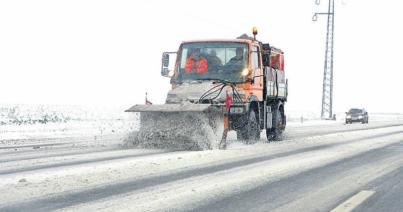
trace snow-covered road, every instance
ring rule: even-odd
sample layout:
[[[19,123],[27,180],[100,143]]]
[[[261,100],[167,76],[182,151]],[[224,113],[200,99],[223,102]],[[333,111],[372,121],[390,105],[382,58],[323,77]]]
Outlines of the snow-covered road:
[[[403,121],[375,121],[367,125],[358,124],[348,125],[339,122],[319,121],[300,124],[290,124],[285,135],[285,140],[280,142],[265,143],[263,139],[255,145],[245,145],[234,140],[234,133],[229,136],[229,146],[227,150],[193,151],[148,150],[126,148],[121,145],[123,134],[113,134],[95,138],[91,136],[2,140],[0,147],[0,211],[43,211],[56,210],[93,211],[97,210],[116,211],[185,211],[189,210],[212,211],[216,210],[229,211],[243,211],[248,210],[265,211],[269,210],[292,211],[297,209],[314,210],[330,210],[356,190],[365,185],[402,167],[403,161]],[[310,180],[307,176],[313,173],[323,173]],[[299,179],[305,179],[300,184],[296,183]],[[262,197],[259,192],[266,193]]]

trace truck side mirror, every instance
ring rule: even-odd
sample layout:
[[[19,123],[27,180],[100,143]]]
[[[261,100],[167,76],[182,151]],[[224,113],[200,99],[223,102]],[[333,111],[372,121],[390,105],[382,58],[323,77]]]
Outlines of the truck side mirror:
[[[162,56],[162,64],[164,67],[168,67],[169,65],[169,54],[165,52],[164,52]]]
[[[169,65],[169,54],[168,54],[164,52],[162,55],[162,59],[161,74],[163,76],[168,77],[169,73],[168,67]]]
[[[162,54],[161,69],[161,75],[165,77],[172,77],[174,73],[174,65],[172,68],[170,65],[170,59],[172,59],[172,57],[170,57],[170,54],[176,54],[176,52],[165,52]]]

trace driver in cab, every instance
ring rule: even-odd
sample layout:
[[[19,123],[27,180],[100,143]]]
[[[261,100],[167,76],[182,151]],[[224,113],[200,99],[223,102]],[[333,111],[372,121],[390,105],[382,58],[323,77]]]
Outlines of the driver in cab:
[[[242,66],[243,64],[243,48],[236,48],[236,55],[232,58],[230,59],[226,65],[229,66]]]
[[[206,58],[201,55],[200,49],[194,49],[193,51],[187,59],[185,67],[185,73],[188,74],[192,72],[196,72],[198,74],[203,74],[207,72],[208,68],[208,62]]]

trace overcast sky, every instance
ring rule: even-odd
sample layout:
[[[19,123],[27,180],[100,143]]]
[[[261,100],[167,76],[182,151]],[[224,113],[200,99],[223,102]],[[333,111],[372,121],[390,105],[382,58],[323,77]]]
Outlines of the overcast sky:
[[[169,80],[160,76],[160,65],[162,51],[176,51],[181,41],[192,39],[217,38],[234,38],[244,33],[250,33],[253,26],[257,26],[259,31],[258,39],[269,43],[285,51],[286,72],[289,82],[289,95],[288,110],[320,112],[325,47],[326,17],[319,17],[318,22],[311,22],[313,12],[325,12],[327,1],[322,1],[320,6],[315,5],[313,0],[305,0],[219,1],[215,0],[193,1],[102,1],[98,0],[40,1],[4,1],[0,2],[0,103],[95,105],[121,106],[128,107],[137,103],[144,103],[144,93],[148,91],[150,100],[156,103],[163,103],[169,87]],[[400,1],[390,0],[379,1],[371,0],[336,0],[334,78],[334,110],[343,112],[350,107],[364,107],[373,112],[403,112],[402,53],[402,39],[401,22],[403,18]]]

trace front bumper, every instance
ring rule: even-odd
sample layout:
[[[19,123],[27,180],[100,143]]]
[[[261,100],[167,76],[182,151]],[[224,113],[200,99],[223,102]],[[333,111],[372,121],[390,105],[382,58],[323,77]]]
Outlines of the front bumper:
[[[364,120],[364,118],[350,118],[345,120],[347,121],[345,122],[363,122]]]

